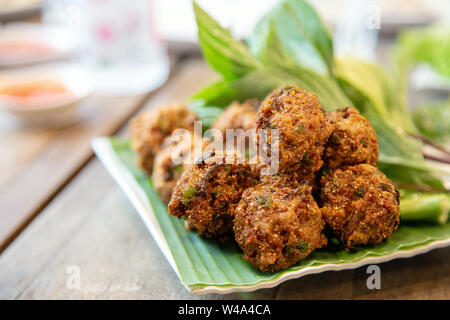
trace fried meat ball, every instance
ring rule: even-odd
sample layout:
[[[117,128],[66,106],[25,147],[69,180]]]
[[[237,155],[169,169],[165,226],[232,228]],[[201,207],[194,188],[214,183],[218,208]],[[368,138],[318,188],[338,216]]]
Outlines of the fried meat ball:
[[[327,224],[340,239],[346,248],[352,248],[357,244],[378,243],[387,238],[398,228],[400,215],[399,204],[399,195],[396,188],[387,177],[374,166],[367,164],[361,164],[353,166],[346,166],[332,170],[321,177],[321,188],[322,214]]]
[[[306,170],[300,170],[289,173],[299,185],[308,185],[314,189],[312,190],[319,190],[320,186],[317,180],[317,174],[314,172],[309,172]],[[261,170],[267,168],[267,165],[263,164],[256,164],[255,168],[261,182],[269,181],[275,177],[279,175],[279,172],[272,175],[267,175],[261,174]]]
[[[328,240],[322,232],[325,224],[318,206],[311,194],[311,187],[307,185],[299,185],[292,176],[285,175],[266,177],[262,183],[245,191],[236,210],[234,225],[235,238],[244,252],[244,258],[262,271],[274,271],[287,268],[307,256],[316,249],[326,246]]]
[[[295,87],[285,87],[273,91],[262,103],[257,116],[256,125],[257,133],[256,137],[258,146],[264,145],[264,141],[267,141],[269,150],[272,143],[272,138],[270,133],[265,135],[261,129],[279,129],[279,171],[287,173],[302,170],[310,172],[315,172],[319,170],[324,162],[321,159],[325,143],[331,133],[331,127],[326,120],[324,113],[319,104],[317,97],[313,94]],[[270,150],[265,151],[270,157]]]
[[[186,219],[185,223],[186,227],[208,237],[226,240],[232,232],[235,209],[241,197],[243,191],[247,188],[255,185],[258,181],[249,164],[229,163],[225,163],[225,156],[212,154],[209,158],[203,158],[203,163],[194,165],[184,171],[173,192],[168,208],[171,215]]]
[[[154,161],[152,176],[153,186],[164,202],[169,202],[173,190],[183,171],[191,165],[193,164],[193,160],[194,148],[201,148],[200,153],[209,142],[195,135],[191,132],[187,132],[185,136],[180,136],[181,139],[176,139],[172,136],[167,137],[164,141],[160,151],[157,154]],[[174,159],[173,157],[174,153],[178,155],[179,159]]]
[[[223,111],[217,118],[211,126],[211,128],[218,129],[222,131],[225,135],[226,129],[241,129],[245,130],[250,129],[253,127],[257,112],[256,110],[257,106],[257,100],[248,100],[243,103],[234,102]]]
[[[130,126],[131,146],[137,155],[137,165],[149,174],[152,172],[154,158],[156,154],[160,149],[164,139],[172,133],[175,129],[182,128],[193,131],[194,123],[197,119],[196,115],[183,105],[173,104],[141,113],[130,121]]]
[[[329,168],[335,168],[344,165],[351,165],[365,163],[376,165],[378,158],[378,144],[376,134],[369,121],[365,118],[353,107],[349,107],[327,113],[327,119],[333,127],[332,133],[325,147],[324,156],[324,160]]]

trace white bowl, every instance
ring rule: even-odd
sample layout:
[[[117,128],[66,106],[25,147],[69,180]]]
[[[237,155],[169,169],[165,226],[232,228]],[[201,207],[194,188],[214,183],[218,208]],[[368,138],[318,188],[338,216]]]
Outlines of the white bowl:
[[[0,72],[0,86],[31,82],[50,79],[57,80],[70,92],[72,96],[66,100],[60,102],[30,103],[22,99],[0,94],[0,111],[8,114],[15,125],[30,127],[60,127],[70,125],[79,119],[79,103],[92,93],[93,85],[89,73],[82,67],[76,64],[70,63],[53,63],[45,65],[15,70],[9,70]]]

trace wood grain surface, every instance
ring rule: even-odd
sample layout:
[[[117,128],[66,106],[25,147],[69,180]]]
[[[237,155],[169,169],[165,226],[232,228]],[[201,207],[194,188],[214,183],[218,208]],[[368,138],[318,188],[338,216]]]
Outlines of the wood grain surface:
[[[20,234],[0,256],[0,299],[219,299],[436,299],[450,299],[450,248],[436,250],[414,258],[398,260],[381,264],[381,290],[368,290],[366,284],[368,275],[365,266],[355,270],[324,273],[286,282],[275,288],[242,294],[196,296],[190,293],[184,288],[126,197],[95,157],[87,164]],[[183,102],[194,91],[216,77],[200,60],[187,60],[165,86],[150,98],[144,108],[150,108],[173,101]],[[80,270],[81,280],[79,290],[68,287],[70,272],[74,266]],[[70,155],[70,146],[61,149]],[[46,144],[44,135],[41,141],[35,144]],[[120,132],[126,134],[126,126]],[[66,153],[59,157],[67,157]]]

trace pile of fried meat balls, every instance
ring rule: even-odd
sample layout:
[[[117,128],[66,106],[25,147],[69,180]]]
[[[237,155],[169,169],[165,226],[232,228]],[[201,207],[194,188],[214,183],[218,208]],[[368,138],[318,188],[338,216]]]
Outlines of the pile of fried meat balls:
[[[325,113],[314,94],[296,87],[285,86],[271,92],[260,105],[252,99],[243,103],[233,102],[215,121],[211,127],[225,133],[225,129],[256,129],[256,142],[271,145],[273,137],[262,129],[278,129],[278,171],[270,175],[261,175],[262,169],[266,164],[251,164],[247,161],[231,163],[225,160],[225,153],[212,149],[203,153],[200,160],[174,164],[172,158],[174,151],[189,155],[196,137],[201,140],[202,150],[207,149],[209,142],[193,133],[194,121],[198,120],[196,114],[183,105],[171,105],[139,114],[130,124],[131,145],[137,156],[137,165],[151,176],[155,190],[168,205],[169,214],[184,219],[187,228],[207,237],[225,241],[233,237],[243,250],[245,259],[258,269],[271,272],[288,268],[307,256],[315,250],[327,246],[328,237],[338,238],[341,246],[349,250],[358,245],[379,243],[390,236],[398,227],[400,219],[399,194],[394,184],[376,167],[378,158],[378,145],[376,133],[368,121],[353,106]],[[188,129],[192,136],[191,143],[174,141],[170,134],[179,128]]]

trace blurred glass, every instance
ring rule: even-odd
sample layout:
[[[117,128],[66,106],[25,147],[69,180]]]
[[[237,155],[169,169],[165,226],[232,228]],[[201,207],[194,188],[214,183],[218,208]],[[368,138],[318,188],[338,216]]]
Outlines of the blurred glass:
[[[87,67],[91,74],[95,85],[95,92],[104,95],[129,95],[147,92],[162,85],[167,78],[169,70],[169,65],[165,43],[159,38],[153,23],[151,2],[147,0],[134,0],[125,2],[121,0],[55,0],[47,2],[44,12],[44,22],[49,23],[56,23],[67,28],[68,34],[79,46],[77,57],[81,63]]]
[[[381,11],[378,0],[344,0],[342,3],[335,28],[334,37],[334,51],[337,56],[351,56],[370,61],[376,61],[376,50],[378,35],[378,30],[381,29]]]

